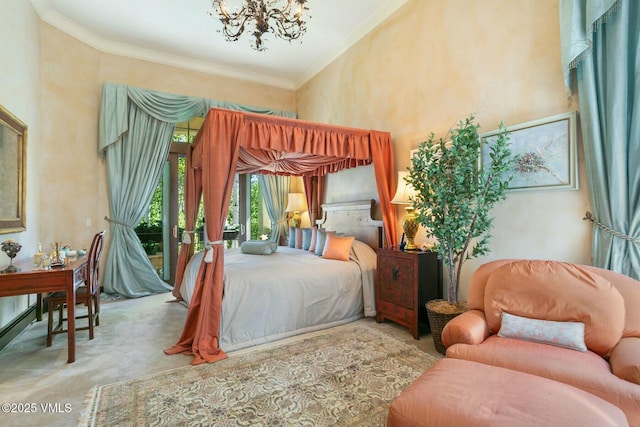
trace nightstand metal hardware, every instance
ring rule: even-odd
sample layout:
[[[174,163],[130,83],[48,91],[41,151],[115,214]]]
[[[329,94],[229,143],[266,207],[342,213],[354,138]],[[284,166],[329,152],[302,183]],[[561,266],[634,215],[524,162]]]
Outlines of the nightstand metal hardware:
[[[394,266],[392,269],[392,274],[393,280],[398,280],[400,274],[399,269],[397,266]]]

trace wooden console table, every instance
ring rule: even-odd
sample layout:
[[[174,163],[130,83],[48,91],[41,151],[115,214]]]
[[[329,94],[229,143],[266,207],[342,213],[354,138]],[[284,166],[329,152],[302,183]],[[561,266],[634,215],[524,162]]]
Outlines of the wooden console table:
[[[33,294],[37,294],[60,291],[65,291],[66,293],[68,331],[67,335],[68,345],[68,364],[75,361],[75,298],[76,289],[83,284],[86,278],[87,260],[86,256],[74,258],[69,258],[65,267],[46,270],[34,269],[32,259],[13,264],[21,270],[14,273],[0,273],[0,297]]]

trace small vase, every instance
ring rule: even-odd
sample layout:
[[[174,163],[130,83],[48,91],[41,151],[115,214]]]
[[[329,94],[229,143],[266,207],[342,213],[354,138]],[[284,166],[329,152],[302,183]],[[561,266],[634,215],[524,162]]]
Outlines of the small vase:
[[[6,269],[1,272],[6,273],[11,273],[19,271],[15,266],[12,265],[13,257],[14,259],[21,248],[21,245],[11,239],[10,240],[5,241],[0,244],[0,249],[8,256],[10,260],[10,264]]]

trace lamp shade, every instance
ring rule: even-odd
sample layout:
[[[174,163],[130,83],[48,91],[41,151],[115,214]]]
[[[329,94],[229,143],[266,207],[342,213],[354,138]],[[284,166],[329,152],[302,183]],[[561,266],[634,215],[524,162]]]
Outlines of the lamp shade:
[[[412,203],[410,199],[415,196],[415,191],[414,187],[410,184],[406,182],[405,177],[409,176],[407,171],[398,172],[398,179],[396,193],[390,203],[397,204],[407,205]]]
[[[287,212],[296,212],[303,211],[307,210],[306,199],[304,193],[288,193],[288,202],[287,206],[285,210]]]
[[[404,247],[404,251],[414,251],[418,249],[414,241],[419,225],[418,219],[414,211],[412,199],[416,193],[414,187],[405,180],[409,172],[403,171],[398,173],[398,180],[396,193],[391,201],[392,204],[406,205],[406,214],[402,222],[403,230],[404,234],[407,239],[407,243]]]

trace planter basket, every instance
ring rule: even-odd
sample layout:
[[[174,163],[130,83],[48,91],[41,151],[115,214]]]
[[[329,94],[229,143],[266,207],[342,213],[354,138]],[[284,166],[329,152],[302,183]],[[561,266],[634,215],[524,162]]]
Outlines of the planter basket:
[[[446,349],[441,340],[441,333],[447,323],[451,320],[464,312],[464,311],[452,313],[445,313],[434,311],[429,307],[429,303],[425,303],[430,327],[436,350],[443,355],[446,354]]]

